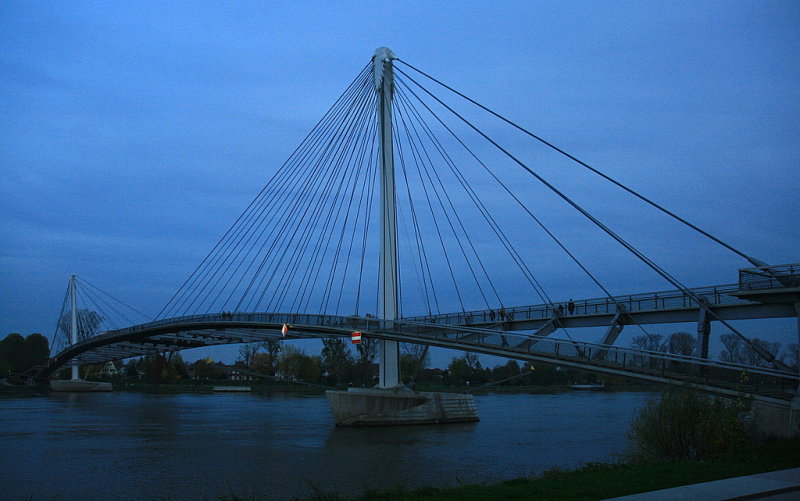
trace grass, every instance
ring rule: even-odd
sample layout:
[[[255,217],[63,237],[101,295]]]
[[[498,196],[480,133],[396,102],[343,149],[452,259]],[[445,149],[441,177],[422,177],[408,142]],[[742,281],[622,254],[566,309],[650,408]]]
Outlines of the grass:
[[[389,501],[410,500],[419,501],[484,500],[488,499],[558,501],[591,501],[691,484],[796,467],[800,467],[800,438],[767,441],[761,444],[744,447],[736,452],[711,461],[662,461],[609,464],[590,464],[580,469],[571,471],[551,470],[535,477],[516,479],[494,484],[480,485],[469,485],[441,488],[430,487],[414,490],[369,491],[360,496],[350,498],[318,492],[307,500],[332,501]],[[259,497],[245,497],[227,496],[221,499],[233,501],[246,499],[256,501]]]

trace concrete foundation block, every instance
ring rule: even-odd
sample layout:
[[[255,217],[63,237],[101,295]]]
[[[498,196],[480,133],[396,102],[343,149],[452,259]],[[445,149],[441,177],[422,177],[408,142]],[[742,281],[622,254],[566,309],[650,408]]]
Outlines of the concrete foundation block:
[[[337,426],[378,426],[474,422],[479,420],[472,395],[466,394],[426,392],[416,392],[404,387],[387,389],[374,389],[352,388],[347,391],[325,391]]]

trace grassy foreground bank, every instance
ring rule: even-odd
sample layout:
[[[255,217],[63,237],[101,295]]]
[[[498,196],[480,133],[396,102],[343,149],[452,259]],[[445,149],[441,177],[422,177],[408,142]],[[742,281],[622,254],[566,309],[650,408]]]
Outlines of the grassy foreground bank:
[[[444,488],[429,487],[415,490],[370,491],[359,497],[341,497],[335,494],[319,493],[307,499],[325,501],[386,501],[409,500],[429,501],[482,500],[496,499],[510,500],[565,501],[585,501],[598,500],[685,485],[796,467],[800,467],[800,438],[790,439],[770,440],[758,445],[753,445],[712,461],[697,462],[689,461],[604,464],[591,464],[574,471],[551,470],[535,477],[523,478],[488,485],[467,485]],[[227,501],[259,501],[260,497],[247,497],[225,496],[220,499]]]

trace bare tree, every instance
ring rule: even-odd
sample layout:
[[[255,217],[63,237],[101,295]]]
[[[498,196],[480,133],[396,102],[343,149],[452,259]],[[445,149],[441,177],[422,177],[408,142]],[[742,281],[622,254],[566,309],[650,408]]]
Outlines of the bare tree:
[[[661,334],[648,334],[634,337],[632,341],[632,346],[638,349],[657,352],[665,352],[667,349],[667,342]]]
[[[761,367],[772,367],[773,364],[758,353],[756,346],[764,351],[769,353],[779,361],[786,357],[785,352],[780,358],[778,355],[781,349],[781,342],[771,342],[758,338],[751,338],[749,343],[744,342],[740,337],[732,333],[721,334],[720,339],[723,344],[724,348],[720,355],[721,360],[729,362]]]
[[[253,359],[260,347],[259,344],[254,343],[252,344],[244,344],[239,347],[239,357],[244,363],[248,368],[251,367]]]
[[[279,355],[282,350],[282,344],[280,340],[275,338],[271,338],[262,342],[261,345],[271,357],[275,362],[277,364],[279,357]]]
[[[473,371],[482,369],[479,358],[477,353],[469,352],[464,352],[464,359],[468,365]]]
[[[359,357],[359,363],[364,364],[372,364],[377,356],[379,345],[379,340],[362,336],[361,343],[356,346]]]
[[[426,345],[413,343],[401,343],[400,347],[401,351],[401,354],[409,357],[413,359],[417,365],[421,365],[423,369],[428,367],[430,360]]]
[[[696,341],[695,337],[686,332],[677,332],[670,335],[668,339],[668,349],[669,353],[690,356],[694,354]]]

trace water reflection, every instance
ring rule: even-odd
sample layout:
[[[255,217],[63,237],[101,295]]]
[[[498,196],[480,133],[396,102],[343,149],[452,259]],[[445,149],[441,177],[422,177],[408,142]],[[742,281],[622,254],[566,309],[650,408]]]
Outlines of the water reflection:
[[[18,469],[0,468],[0,491],[9,499],[38,498],[81,499],[186,499],[209,498],[230,493],[263,495],[275,500],[309,495],[312,488],[355,494],[366,488],[436,485],[495,481],[539,472],[552,467],[572,468],[585,462],[609,460],[625,450],[625,435],[633,412],[645,403],[648,393],[566,393],[542,395],[495,395],[475,396],[481,421],[477,423],[404,427],[336,428],[323,396],[224,394],[155,395],[134,393],[50,394],[41,397],[0,397],[0,457],[11,458]]]

